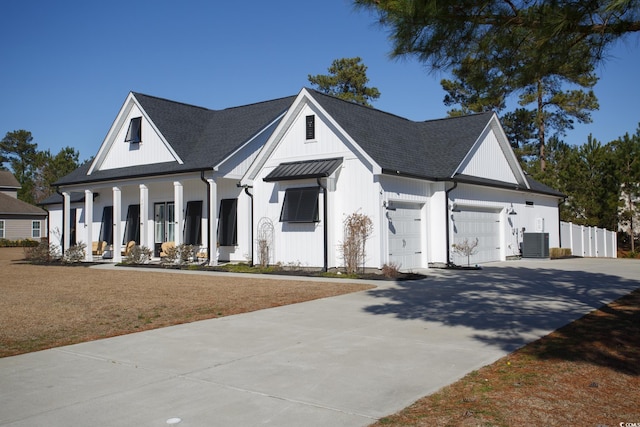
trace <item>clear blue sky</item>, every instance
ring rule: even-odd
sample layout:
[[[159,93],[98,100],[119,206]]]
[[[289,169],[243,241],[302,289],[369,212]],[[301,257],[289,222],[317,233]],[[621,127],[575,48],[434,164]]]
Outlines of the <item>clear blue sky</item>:
[[[376,108],[414,120],[436,119],[447,115],[439,80],[447,75],[432,75],[416,60],[389,60],[390,44],[385,30],[376,25],[374,16],[354,8],[350,0],[328,0],[324,2],[304,2],[291,0],[257,1],[159,0],[113,1],[31,1],[5,0],[0,5],[0,109],[0,137],[13,130],[24,129],[31,131],[40,150],[50,149],[54,155],[64,146],[76,147],[82,160],[95,154],[129,92],[134,91],[214,109],[219,109],[297,94],[302,87],[309,86],[308,74],[325,74],[333,59],[360,56],[367,67],[370,85],[378,88],[383,96],[373,104]],[[593,114],[594,124],[578,126],[563,139],[571,144],[583,144],[590,133],[604,143],[627,133],[634,133],[640,121],[640,37],[635,35],[611,52],[611,58],[598,71],[601,78],[595,89],[602,108]]]

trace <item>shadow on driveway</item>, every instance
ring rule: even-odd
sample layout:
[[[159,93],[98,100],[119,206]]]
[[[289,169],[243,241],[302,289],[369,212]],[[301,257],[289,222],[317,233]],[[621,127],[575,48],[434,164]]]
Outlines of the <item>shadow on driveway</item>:
[[[640,282],[609,274],[544,268],[488,266],[481,270],[451,272],[419,281],[397,283],[395,287],[367,291],[370,295],[380,299],[382,303],[366,307],[365,311],[375,315],[392,315],[400,319],[434,322],[450,326],[471,328],[473,338],[490,346],[496,346],[510,353],[537,338],[565,325],[598,308],[639,288]],[[573,354],[577,359],[581,355]]]

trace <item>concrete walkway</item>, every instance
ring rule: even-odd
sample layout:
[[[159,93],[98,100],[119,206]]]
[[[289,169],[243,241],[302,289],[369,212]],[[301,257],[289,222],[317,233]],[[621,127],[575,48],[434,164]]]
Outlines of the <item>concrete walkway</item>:
[[[573,259],[561,261],[513,261],[488,265],[481,271],[430,270],[426,280],[397,283],[381,283],[373,290],[223,318],[192,323],[12,357],[0,359],[0,426],[260,426],[365,426],[462,377],[469,372],[494,361],[517,348],[633,290],[640,287],[640,262],[628,260],[594,259]]]

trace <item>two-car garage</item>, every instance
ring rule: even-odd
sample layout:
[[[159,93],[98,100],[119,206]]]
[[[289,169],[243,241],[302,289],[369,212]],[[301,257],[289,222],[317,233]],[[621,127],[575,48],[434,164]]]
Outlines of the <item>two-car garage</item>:
[[[387,208],[386,215],[388,222],[388,229],[389,261],[405,271],[417,268],[423,267],[423,237],[426,225],[422,219],[422,204],[396,203]],[[468,259],[471,265],[501,260],[500,212],[495,209],[488,209],[477,207],[456,207],[450,216],[451,226],[452,243],[459,244],[465,241],[472,243],[478,238],[478,244],[472,256]],[[450,250],[451,260],[455,265],[467,265],[467,257]]]

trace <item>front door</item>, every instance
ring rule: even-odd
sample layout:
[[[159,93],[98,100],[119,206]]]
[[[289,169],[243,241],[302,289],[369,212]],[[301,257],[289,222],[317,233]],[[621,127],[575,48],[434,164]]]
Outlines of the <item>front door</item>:
[[[174,202],[163,202],[154,204],[154,219],[155,223],[154,232],[154,256],[159,257],[162,243],[167,242],[175,241],[175,215]]]

